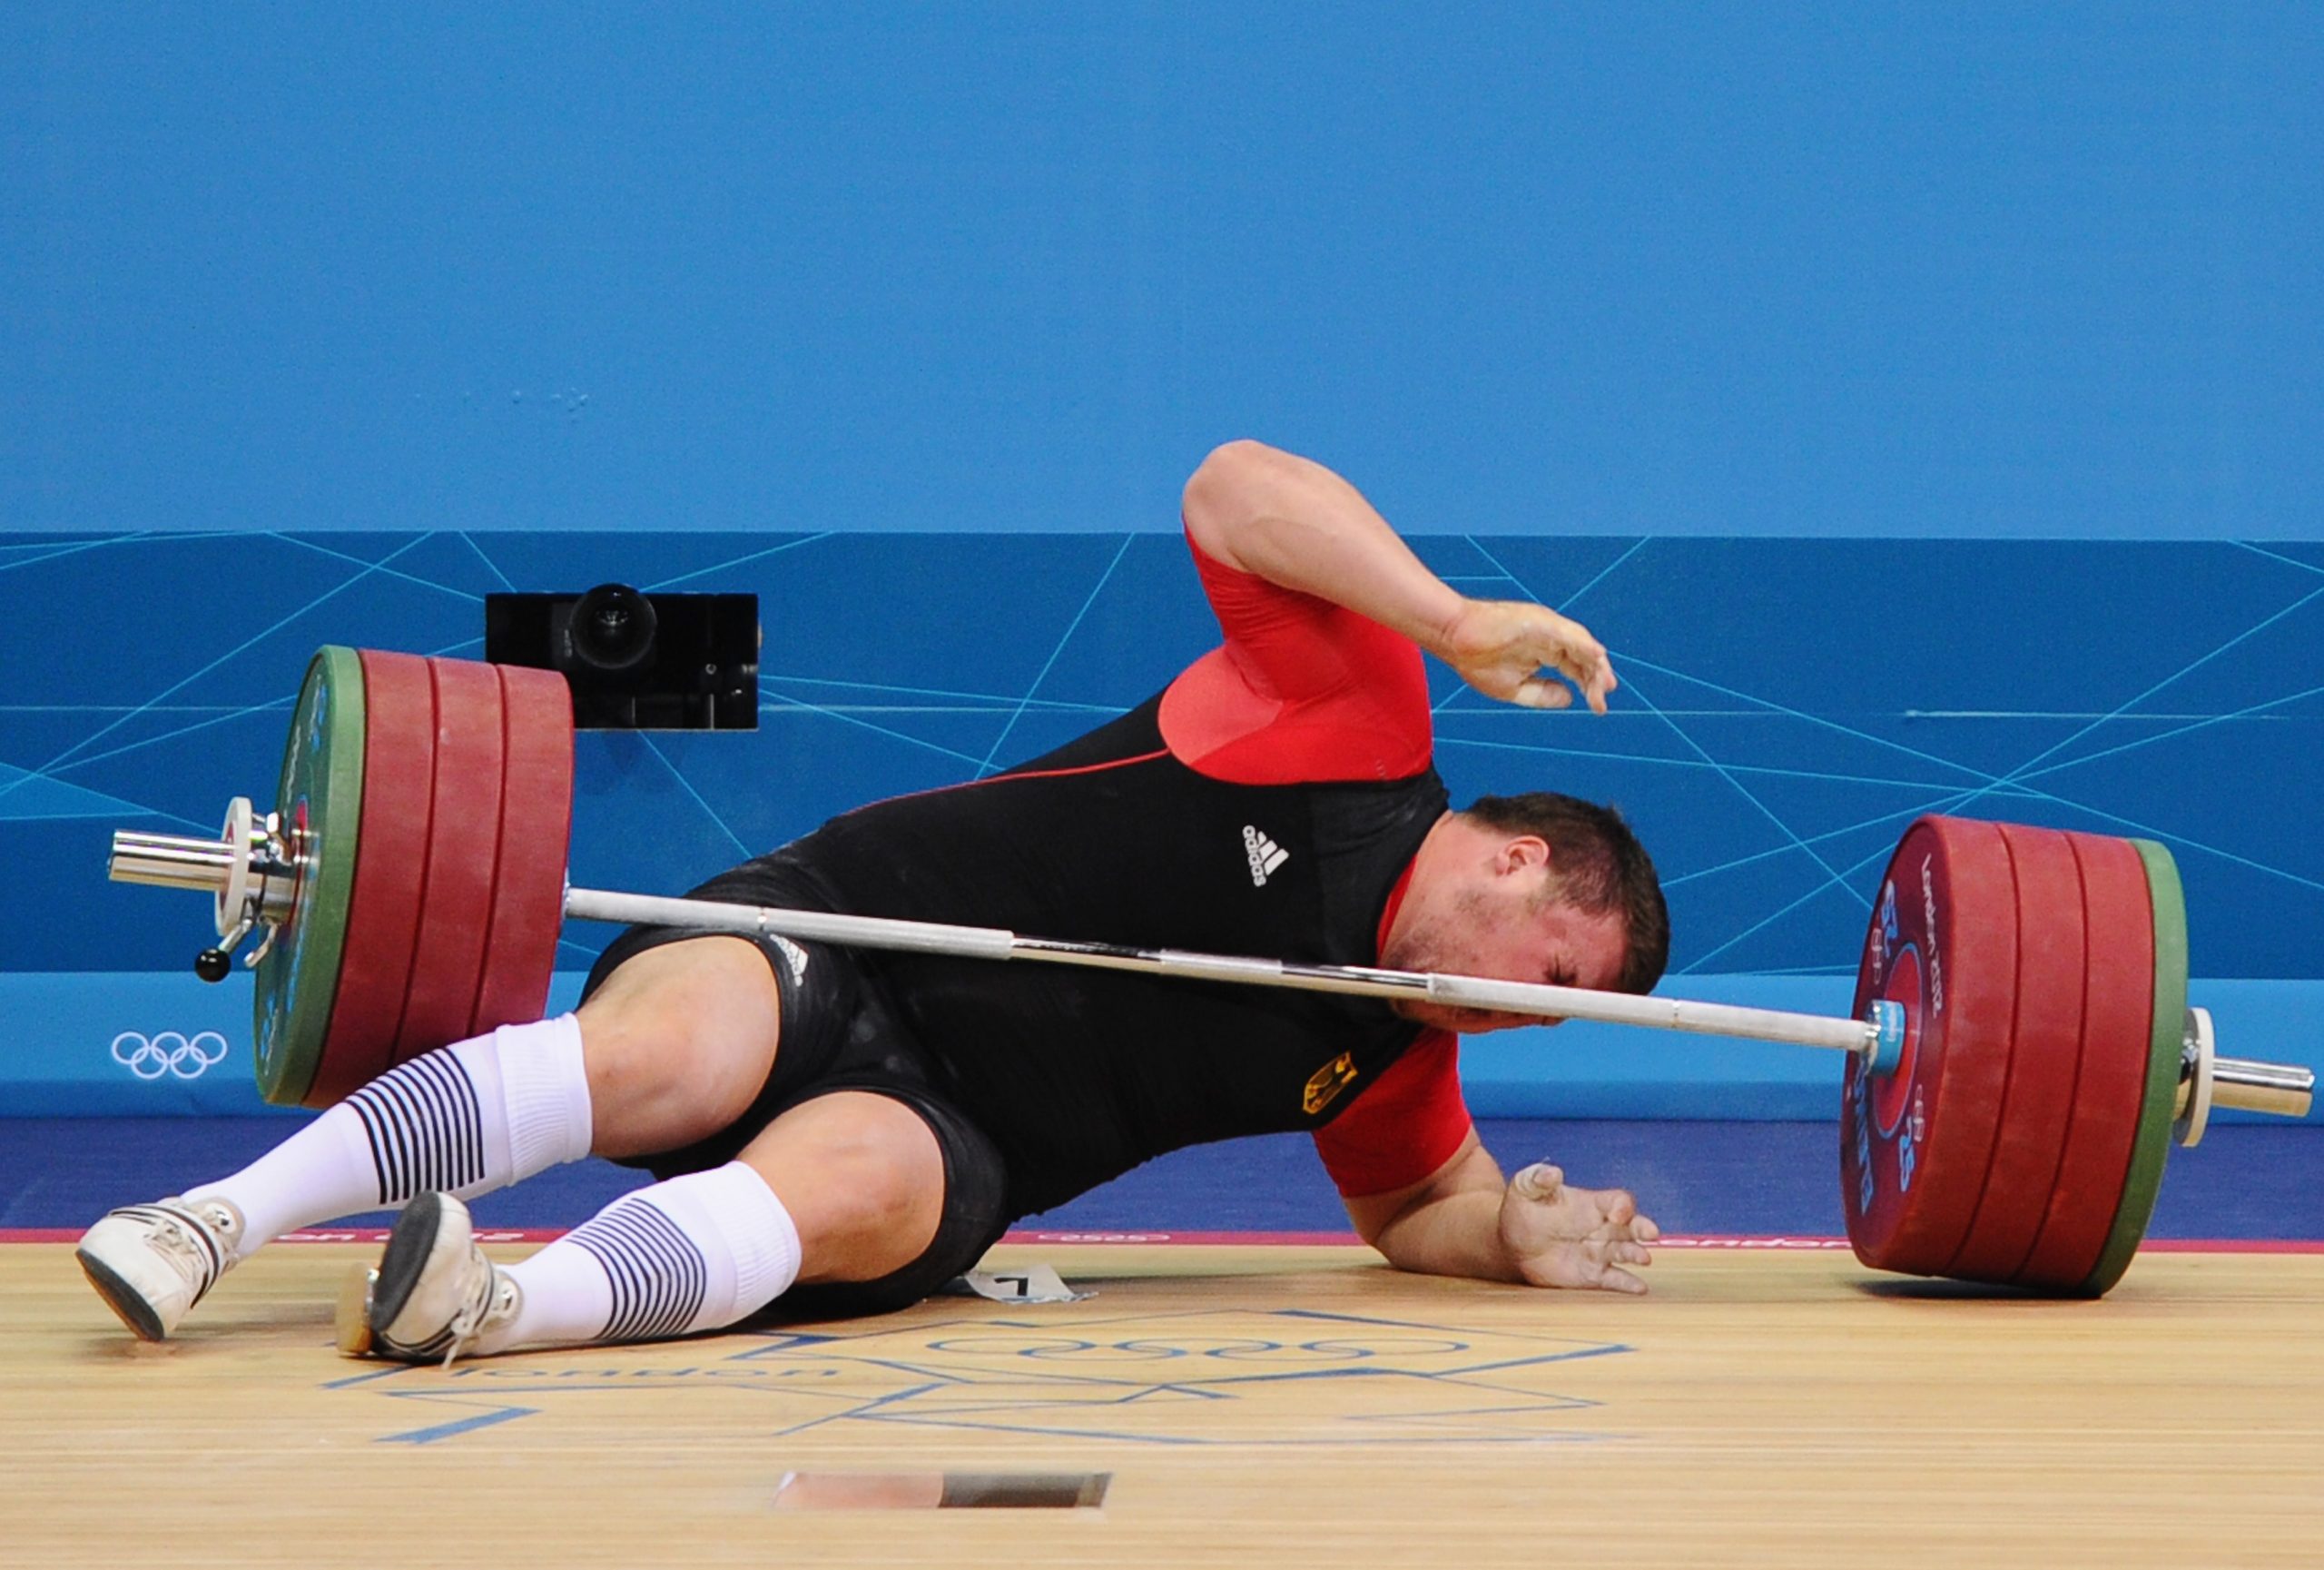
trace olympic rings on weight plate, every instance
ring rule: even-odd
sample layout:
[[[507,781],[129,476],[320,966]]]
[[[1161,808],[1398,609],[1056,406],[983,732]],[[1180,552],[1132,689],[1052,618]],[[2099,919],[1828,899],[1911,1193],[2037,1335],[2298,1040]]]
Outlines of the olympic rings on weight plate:
[[[192,1081],[226,1058],[230,1047],[224,1036],[216,1031],[202,1031],[190,1037],[172,1030],[150,1036],[133,1031],[124,1031],[114,1037],[109,1051],[113,1061],[129,1069],[140,1080],[153,1081],[171,1074],[182,1081]]]

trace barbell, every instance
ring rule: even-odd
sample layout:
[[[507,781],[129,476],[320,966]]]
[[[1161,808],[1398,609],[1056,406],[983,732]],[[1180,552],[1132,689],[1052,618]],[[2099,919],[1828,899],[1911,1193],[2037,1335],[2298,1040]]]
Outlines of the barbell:
[[[116,832],[108,867],[112,878],[210,892],[220,941],[195,963],[213,981],[253,931],[255,1056],[260,1091],[271,1102],[328,1106],[407,1058],[544,1011],[563,918],[662,925],[963,957],[1059,963],[1723,1034],[1844,1051],[1841,1172],[1849,1237],[1859,1259],[1877,1269],[2096,1297],[2119,1279],[2145,1231],[2170,1144],[2195,1145],[2218,1106],[2304,1117],[2314,1088],[2308,1070],[2220,1056],[2208,1012],[2186,1003],[2187,943],[2181,886],[2168,850],[2153,842],[1930,815],[1910,825],[1883,876],[1847,1019],[1474,977],[1071,942],[983,928],[570,888],[565,879],[574,766],[569,690],[554,672],[332,646],[314,657],[300,693],[271,813],[236,798],[217,840]]]

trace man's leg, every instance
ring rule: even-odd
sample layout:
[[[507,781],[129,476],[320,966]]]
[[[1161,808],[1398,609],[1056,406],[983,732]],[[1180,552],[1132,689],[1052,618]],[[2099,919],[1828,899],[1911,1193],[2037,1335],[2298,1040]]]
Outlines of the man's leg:
[[[341,1345],[416,1361],[530,1347],[652,1339],[725,1328],[750,1318],[798,1283],[890,1283],[891,1308],[970,1267],[1000,1219],[1000,1162],[983,1138],[948,1118],[949,1157],[929,1119],[915,1108],[881,1093],[838,1089],[782,1113],[729,1165],[670,1180],[623,1197],[574,1232],[513,1267],[495,1267],[474,1247],[463,1208],[425,1194],[399,1219],[373,1285],[363,1336],[342,1325]]]
[[[746,1110],[769,1072],[780,1036],[780,994],[763,953],[745,940],[712,936],[644,950],[622,963],[577,1014],[501,1030],[418,1057],[370,1082],[241,1170],[154,1204],[126,1207],[101,1219],[84,1239],[79,1257],[93,1283],[128,1326],[147,1339],[162,1338],[223,1272],[281,1233],[441,1190],[468,1199],[590,1153],[622,1155],[680,1146],[715,1131]]]

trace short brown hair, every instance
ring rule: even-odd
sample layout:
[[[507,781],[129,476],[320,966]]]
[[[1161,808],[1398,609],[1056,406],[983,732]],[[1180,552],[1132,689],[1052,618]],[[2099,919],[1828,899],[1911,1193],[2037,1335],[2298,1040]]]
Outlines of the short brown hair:
[[[1668,965],[1669,930],[1667,907],[1653,862],[1620,813],[1613,808],[1557,793],[1539,792],[1509,796],[1481,796],[1465,810],[1465,815],[1500,833],[1536,834],[1551,846],[1557,896],[1590,915],[1620,911],[1625,927],[1625,955],[1615,990],[1641,994],[1650,992]]]

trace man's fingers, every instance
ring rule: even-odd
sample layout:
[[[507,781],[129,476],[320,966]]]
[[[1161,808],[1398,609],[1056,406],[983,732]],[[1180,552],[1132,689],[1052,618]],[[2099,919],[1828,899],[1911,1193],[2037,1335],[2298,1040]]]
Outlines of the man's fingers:
[[[1554,1199],[1563,1185],[1563,1174],[1560,1168],[1547,1162],[1536,1162],[1520,1170],[1512,1180],[1512,1186],[1521,1196],[1530,1200],[1545,1201]]]
[[[1594,713],[1604,715],[1607,711],[1607,696],[1620,685],[1601,650],[1588,676],[1582,684],[1589,706]]]
[[[1659,1225],[1649,1218],[1640,1215],[1635,1218],[1630,1229],[1632,1237],[1641,1243],[1651,1243],[1658,1240],[1660,1235]]]
[[[1594,1284],[1600,1289],[1631,1295],[1645,1295],[1649,1289],[1647,1284],[1641,1279],[1619,1268],[1608,1267]]]
[[[1542,709],[1561,709],[1571,706],[1572,694],[1562,683],[1535,676],[1521,680],[1512,700],[1521,706]]]

